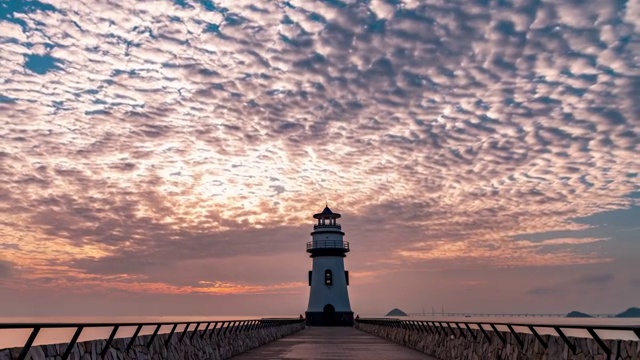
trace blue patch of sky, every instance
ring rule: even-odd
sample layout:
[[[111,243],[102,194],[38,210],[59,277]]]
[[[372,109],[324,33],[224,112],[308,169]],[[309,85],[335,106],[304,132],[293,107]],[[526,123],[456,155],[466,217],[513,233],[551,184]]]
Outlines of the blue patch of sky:
[[[292,25],[296,23],[287,15],[284,15],[280,22],[281,24],[286,25]]]
[[[179,6],[183,8],[193,8],[193,7],[188,1],[184,0],[173,0],[173,2],[174,4]]]
[[[84,114],[88,116],[95,115],[106,115],[110,114],[109,111],[102,109],[97,110],[85,111]]]
[[[316,22],[324,24],[328,23],[327,22],[325,18],[319,14],[314,12],[313,12],[309,14],[308,18],[313,21]]]
[[[101,99],[92,99],[91,102],[92,103],[94,104],[105,105],[107,104],[107,102]]]
[[[562,230],[525,234],[514,236],[514,240],[528,240],[536,242],[540,242],[546,240],[561,238],[601,238],[614,240],[618,242],[633,243],[637,243],[637,231],[640,226],[637,219],[640,219],[640,206],[632,205],[628,208],[599,212],[589,216],[576,218],[572,219],[572,222],[589,226],[589,228],[581,230]],[[640,192],[633,192],[628,195],[627,198],[635,199],[640,198]]]
[[[99,93],[100,91],[97,89],[91,89],[83,91],[80,93],[86,94],[95,95]]]
[[[208,11],[214,12],[218,12],[224,14],[228,12],[228,8],[220,7],[216,6],[214,2],[210,0],[198,0],[198,3]]]
[[[225,24],[229,25],[230,26],[237,26],[242,24],[246,22],[245,21],[242,17],[235,14],[228,14],[224,19]]]
[[[14,20],[14,14],[26,14],[41,11],[45,12],[49,11],[54,12],[58,12],[57,8],[52,5],[35,0],[10,0],[8,1],[4,0],[0,2],[0,19],[10,20],[8,21]]]
[[[15,103],[16,101],[16,99],[0,94],[0,104],[5,103]]]
[[[337,8],[346,8],[347,6],[348,5],[344,2],[339,0],[322,0],[322,2],[330,5]]]
[[[51,71],[60,70],[61,68],[59,65],[63,63],[63,61],[47,54],[43,55],[32,54],[25,56],[25,60],[24,67],[33,72],[39,74],[45,74]]]
[[[370,33],[374,33],[379,34],[384,33],[386,30],[386,20],[384,19],[380,19],[375,21],[374,21],[367,25],[367,28]]]
[[[128,71],[116,69],[112,72],[111,76],[118,76],[123,74],[127,74],[131,76],[135,76],[139,74],[138,73],[136,70],[128,70]]]
[[[208,23],[204,30],[206,32],[220,34],[220,28],[218,24]]]

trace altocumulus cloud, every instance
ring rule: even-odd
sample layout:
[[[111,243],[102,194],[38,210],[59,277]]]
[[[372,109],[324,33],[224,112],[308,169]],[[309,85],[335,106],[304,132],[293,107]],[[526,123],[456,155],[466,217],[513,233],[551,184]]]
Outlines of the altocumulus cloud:
[[[402,1],[196,1],[117,2],[41,0],[3,3],[0,8],[0,198],[0,241],[8,258],[19,262],[30,280],[66,276],[77,281],[101,281],[107,273],[113,281],[178,291],[171,284],[156,284],[140,274],[144,268],[173,261],[235,256],[245,252],[276,254],[289,250],[305,219],[327,199],[350,212],[351,223],[365,229],[375,222],[377,231],[365,230],[369,249],[401,248],[384,261],[468,261],[502,266],[584,264],[607,261],[605,238],[558,239],[541,242],[514,239],[516,235],[558,230],[578,230],[587,227],[568,219],[631,206],[625,195],[637,189],[638,151],[640,72],[637,65],[640,7],[637,2],[591,1]],[[226,284],[223,279],[207,279],[199,284]],[[260,285],[244,285],[248,292],[260,291]],[[255,245],[266,234],[270,244]]]
[[[582,290],[591,291],[597,290],[599,291],[608,286],[612,283],[615,277],[614,273],[596,273],[592,274],[588,274],[572,280],[554,284],[535,287],[529,290],[527,294],[534,295],[549,295],[564,294],[574,292],[578,289]]]

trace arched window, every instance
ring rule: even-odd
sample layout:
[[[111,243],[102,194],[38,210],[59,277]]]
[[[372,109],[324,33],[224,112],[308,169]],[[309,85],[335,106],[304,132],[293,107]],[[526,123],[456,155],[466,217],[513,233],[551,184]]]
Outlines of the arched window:
[[[330,286],[332,285],[332,271],[328,269],[326,270],[325,271],[325,285]]]

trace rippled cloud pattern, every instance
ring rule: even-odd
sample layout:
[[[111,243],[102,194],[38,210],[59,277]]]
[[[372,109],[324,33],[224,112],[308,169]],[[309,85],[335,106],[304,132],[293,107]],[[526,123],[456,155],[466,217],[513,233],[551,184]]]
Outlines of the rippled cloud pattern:
[[[371,256],[353,260],[365,280],[386,269],[469,266],[502,268],[600,264],[617,261],[608,249],[616,234],[580,235],[594,225],[572,220],[603,212],[628,209],[638,202],[640,95],[640,1],[459,0],[189,1],[12,0],[0,2],[0,286],[70,287],[85,284],[128,291],[219,294],[305,291],[304,257],[300,276],[277,273],[270,277],[201,269],[187,278],[160,276],[163,267],[227,260],[240,256],[274,256],[303,253],[312,215],[328,203],[343,214],[345,229],[355,251]],[[564,231],[561,237],[538,239],[534,234]],[[255,267],[269,269],[267,261]]]

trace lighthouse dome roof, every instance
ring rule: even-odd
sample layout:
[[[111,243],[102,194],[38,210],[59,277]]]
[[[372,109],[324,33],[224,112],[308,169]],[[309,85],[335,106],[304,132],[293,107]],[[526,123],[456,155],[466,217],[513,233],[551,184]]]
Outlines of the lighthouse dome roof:
[[[314,218],[339,218],[342,216],[338,213],[334,213],[328,206],[325,206],[325,207],[321,213],[314,214]]]

